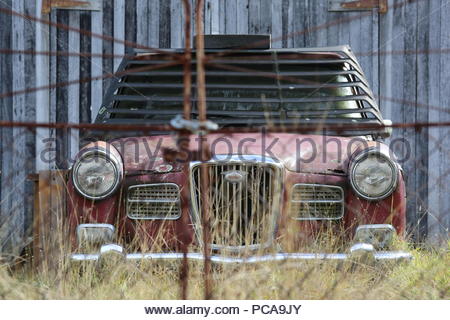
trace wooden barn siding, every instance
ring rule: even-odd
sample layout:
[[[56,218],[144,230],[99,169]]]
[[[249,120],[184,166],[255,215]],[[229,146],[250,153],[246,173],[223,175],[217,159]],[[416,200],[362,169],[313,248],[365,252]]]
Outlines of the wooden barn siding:
[[[428,185],[424,188],[428,193],[428,202],[426,207],[428,211],[428,235],[431,240],[438,240],[441,235],[448,235],[450,224],[450,199],[449,195],[450,183],[450,127],[429,129],[430,138],[428,142],[428,155],[428,170],[429,174]],[[445,108],[444,112],[430,108],[424,119],[433,122],[450,120],[450,55],[446,54],[419,55],[418,66],[419,74],[418,101],[442,108]],[[418,41],[419,45],[430,48],[450,48],[450,23],[448,19],[450,15],[450,4],[448,0],[439,1],[431,1],[427,4],[421,4],[420,15],[424,20],[419,26],[419,34],[423,32],[426,36],[426,42]]]
[[[20,128],[7,129],[3,128],[1,132],[0,148],[1,152],[0,215],[0,252],[5,251],[19,254],[16,243],[26,243],[26,226],[31,226],[32,212],[32,204],[33,184],[27,180],[27,172],[34,172],[34,164],[35,154],[34,149],[35,141],[34,134],[27,130]],[[17,55],[2,55],[0,65],[1,92],[8,92],[22,89],[30,84],[35,87],[34,56],[19,54]],[[29,21],[16,17],[1,15],[0,39],[2,48],[10,48],[14,50],[35,50],[35,25]],[[35,95],[18,95],[0,100],[0,119],[14,121],[34,121],[36,116],[35,101]],[[10,9],[28,14],[35,14],[35,3],[28,1],[23,2],[15,1],[3,1],[0,7]]]
[[[380,91],[383,96],[412,101],[416,100],[417,73],[416,68],[417,55],[413,54],[405,55],[381,55],[380,82]],[[407,6],[403,6],[393,10],[389,10],[387,14],[381,18],[380,29],[380,42],[379,47],[380,51],[404,50],[413,51],[417,50],[417,3],[412,3]],[[397,129],[392,140],[397,137],[406,139],[407,145],[399,143],[394,146],[395,153],[403,158],[410,149],[409,160],[402,164],[407,176],[407,192],[408,196],[407,213],[409,221],[417,221],[421,210],[420,199],[426,200],[427,194],[415,188],[417,183],[421,184],[425,182],[420,180],[420,170],[423,169],[421,161],[426,159],[416,158],[416,153],[423,149],[415,144],[416,132],[409,129]],[[394,122],[415,122],[416,108],[413,106],[381,99],[380,106],[383,114]],[[426,219],[421,219],[419,225],[410,225],[411,229],[417,232],[423,231],[423,223],[426,223]],[[401,1],[395,0],[394,5]]]
[[[0,147],[2,151],[0,155],[1,159],[1,186],[0,194],[1,198],[0,207],[0,236],[7,238],[12,204],[12,198],[10,195],[13,167],[13,150],[11,147],[13,143],[13,134],[11,129],[2,128]],[[11,76],[12,74],[12,55],[0,55],[0,79],[10,79],[7,81],[0,81],[1,92],[10,92],[13,88]],[[12,17],[2,15],[1,20],[3,26],[0,30],[0,41],[8,47],[12,47],[11,41],[12,23]],[[13,121],[12,110],[12,97],[7,97],[3,99],[0,99],[1,117],[2,120]],[[0,8],[10,8],[12,0],[0,2]],[[8,241],[2,241],[0,248],[0,252],[8,249]]]
[[[433,241],[439,241],[439,237],[448,236],[450,200],[448,196],[449,175],[449,127],[432,129],[422,128],[419,132],[409,129],[395,130],[393,138],[404,138],[411,150],[407,149],[405,144],[396,144],[394,150],[401,157],[410,151],[410,158],[402,165],[408,177],[407,183],[408,201],[407,209],[409,221],[418,221],[417,225],[410,223],[410,229],[417,234],[427,235]],[[448,94],[448,83],[442,82],[442,77],[448,77],[450,66],[449,54],[430,54],[380,55],[380,106],[384,115],[396,122],[413,122],[444,121],[449,118],[450,108]],[[386,15],[382,15],[380,21],[380,38],[379,51],[423,51],[448,47],[449,25],[447,20],[450,4],[448,0],[433,0],[431,1],[419,1],[394,9],[390,9]],[[400,5],[402,0],[390,1],[390,5]],[[382,97],[395,97],[400,101],[390,101]],[[416,105],[408,103],[401,103],[400,100],[415,101]],[[428,104],[433,106],[437,109],[423,107]]]
[[[326,0],[206,0],[204,9],[205,33],[210,34],[259,34],[272,33],[274,47],[294,47],[350,44],[355,53],[381,52],[395,50],[419,50],[449,48],[449,0],[416,1],[403,6],[403,0],[389,0],[390,9],[386,15],[379,15],[376,11],[360,13],[328,13]],[[406,55],[362,54],[359,58],[375,94],[380,97],[379,102],[384,115],[396,122],[443,121],[449,119],[450,63],[448,54],[411,54]],[[392,139],[405,138],[411,149],[411,158],[403,164],[408,176],[408,219],[413,222],[420,216],[420,225],[409,225],[417,238],[419,232],[433,239],[448,234],[450,203],[448,195],[448,179],[450,143],[448,127],[417,130],[396,130]],[[55,10],[43,18],[145,45],[164,48],[184,46],[183,18],[184,14],[181,0],[105,0],[101,12]],[[29,184],[17,183],[29,172],[41,169],[68,166],[78,147],[79,134],[75,130],[70,133],[39,129],[35,140],[31,133],[15,136],[18,130],[1,129],[1,152],[0,163],[2,171],[0,193],[1,198],[0,231],[5,229],[6,223],[15,223],[19,226],[24,219],[30,219],[31,204],[22,209],[16,203],[29,202],[31,192]],[[93,121],[102,101],[102,93],[107,89],[108,81],[97,80],[0,100],[1,120],[21,120],[87,122]],[[0,77],[10,81],[0,81],[1,92],[51,83],[90,77],[112,72],[118,67],[119,59],[107,58],[0,55]],[[28,49],[121,54],[128,50],[122,44],[23,21],[19,18],[1,15],[0,39],[2,48]],[[1,7],[12,7],[32,14],[39,11],[40,1],[9,1],[0,2]],[[41,161],[40,152],[53,145],[57,146],[55,162]],[[390,97],[436,106],[434,110],[385,98]],[[395,150],[401,155],[407,150],[398,143]],[[315,28],[330,22],[330,27]],[[21,228],[16,240],[24,235]],[[18,189],[11,197],[12,186]],[[192,34],[195,28],[193,12]],[[50,143],[42,138],[51,138]],[[345,19],[355,17],[351,22]],[[341,24],[333,23],[343,19]]]

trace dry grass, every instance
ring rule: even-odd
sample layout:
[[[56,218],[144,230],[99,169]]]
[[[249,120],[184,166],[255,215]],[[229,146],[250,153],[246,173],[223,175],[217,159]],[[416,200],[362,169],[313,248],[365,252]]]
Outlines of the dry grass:
[[[414,258],[412,262],[404,264],[390,264],[373,266],[355,265],[348,263],[326,262],[303,262],[265,263],[256,265],[238,266],[215,266],[213,274],[214,284],[214,298],[221,299],[450,299],[450,275],[449,242],[446,249],[435,250],[430,248],[408,249],[406,243],[398,241],[395,246],[412,251]],[[57,267],[51,270],[45,269],[38,272],[27,263],[12,268],[0,264],[0,299],[176,299],[180,298],[179,271],[179,262],[159,264],[143,263],[121,263],[100,268],[93,264],[72,265],[65,261],[60,261]],[[292,227],[287,229],[284,238],[280,240],[285,251],[317,251],[332,252],[341,251],[347,247],[344,236],[348,230],[336,230],[332,221],[325,230],[299,248],[291,248],[290,244],[303,239],[294,239],[302,232]],[[53,221],[57,229],[47,240],[46,247],[67,253],[72,251],[65,249],[68,231],[62,226],[63,216],[59,206],[50,216],[59,218]],[[203,299],[203,284],[202,263],[190,263],[188,298],[193,299]],[[145,223],[142,232],[144,239],[137,237],[130,245],[139,251],[164,251],[168,238],[162,233],[152,236],[155,240],[152,248],[145,247]],[[212,233],[213,238],[223,236]]]
[[[450,299],[450,283],[449,278],[450,262],[448,250],[413,249],[414,261],[406,264],[351,267],[349,263],[312,262],[304,263],[285,262],[246,266],[214,267],[214,297],[218,299],[440,299]],[[147,263],[126,263],[100,268],[92,265],[72,266],[61,264],[55,272],[44,271],[39,273],[33,272],[28,264],[11,270],[5,266],[0,267],[0,299],[175,299],[179,298],[178,263],[153,264]],[[190,265],[189,286],[189,299],[201,299],[203,295],[202,282],[202,263],[194,263]]]
[[[414,258],[412,262],[400,264],[387,264],[372,266],[333,262],[293,262],[265,263],[253,265],[214,266],[213,278],[214,282],[214,298],[219,299],[450,299],[450,259],[449,255],[450,241],[445,249],[437,249],[423,248],[419,249],[407,248],[408,244],[396,239],[395,248],[412,251]],[[24,263],[13,267],[0,264],[0,299],[178,299],[180,295],[179,273],[180,262],[152,263],[148,262],[111,264],[100,268],[94,264],[71,264],[61,258],[56,267],[48,268],[43,267],[39,272],[33,269],[31,263]],[[345,235],[349,230],[340,230],[332,222],[300,248],[291,248],[289,244],[297,242],[296,235],[301,234],[295,227],[288,228],[280,243],[286,252],[343,252],[348,246]],[[45,238],[44,246],[53,252],[67,253],[72,251],[67,243],[67,230],[63,223],[62,214],[58,209],[50,216],[57,217],[52,223],[56,226],[50,236]],[[188,298],[193,299],[203,299],[203,283],[202,262],[190,263]],[[133,248],[138,251],[149,252],[165,251],[167,236],[163,233],[152,235],[154,242],[152,248],[145,247],[146,240],[145,223],[142,232],[137,232],[142,237],[136,237],[127,249]],[[213,238],[218,236],[213,233]]]

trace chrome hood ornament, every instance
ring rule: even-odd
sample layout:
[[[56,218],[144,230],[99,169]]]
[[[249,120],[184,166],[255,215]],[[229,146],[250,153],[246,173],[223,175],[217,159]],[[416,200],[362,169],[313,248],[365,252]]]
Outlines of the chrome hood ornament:
[[[224,175],[224,179],[229,183],[235,184],[239,184],[245,181],[247,173],[248,172],[243,171],[233,170],[232,171],[228,171],[222,172],[222,175]]]

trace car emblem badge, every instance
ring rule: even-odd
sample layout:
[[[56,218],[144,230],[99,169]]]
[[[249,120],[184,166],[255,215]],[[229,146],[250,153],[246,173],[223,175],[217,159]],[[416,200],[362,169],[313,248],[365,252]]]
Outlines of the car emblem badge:
[[[221,173],[224,175],[224,179],[228,182],[234,184],[238,184],[243,182],[245,178],[247,173],[242,171],[228,171]]]

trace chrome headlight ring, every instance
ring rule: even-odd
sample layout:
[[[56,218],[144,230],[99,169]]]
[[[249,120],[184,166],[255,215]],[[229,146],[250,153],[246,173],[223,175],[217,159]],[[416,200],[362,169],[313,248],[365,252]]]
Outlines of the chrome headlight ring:
[[[349,172],[349,177],[350,183],[355,193],[360,197],[370,201],[378,201],[384,199],[392,194],[397,187],[399,170],[397,164],[387,155],[376,149],[368,149],[357,155],[352,161]]]
[[[112,195],[117,190],[123,179],[123,163],[119,156],[112,152],[102,148],[94,147],[82,152],[72,168],[72,180],[76,191],[85,198],[92,200],[102,200]]]

